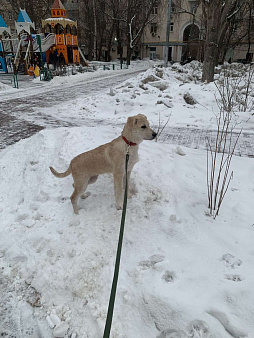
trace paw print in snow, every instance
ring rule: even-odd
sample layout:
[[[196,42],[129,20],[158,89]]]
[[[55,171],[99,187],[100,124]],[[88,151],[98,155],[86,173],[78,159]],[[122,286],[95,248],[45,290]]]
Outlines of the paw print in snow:
[[[236,274],[234,275],[225,275],[225,279],[236,282],[239,282],[243,280],[241,276]]]
[[[152,255],[148,260],[142,261],[139,263],[139,267],[140,266],[144,269],[154,268],[156,264],[157,264],[161,262],[165,259],[165,256],[160,255],[156,254],[157,255]]]
[[[159,338],[187,338],[187,335],[182,331],[178,331],[170,329],[166,329],[168,330],[164,330],[159,336],[156,337]]]
[[[234,256],[228,253],[222,256],[221,261],[225,263],[224,264],[228,267],[232,269],[236,269],[235,268],[240,266],[242,263],[243,262],[239,259],[238,259]]]
[[[176,276],[175,272],[172,272],[166,271],[162,277],[163,280],[164,278],[165,282],[170,283],[174,282],[176,280]]]
[[[188,337],[195,338],[209,338],[210,334],[209,333],[209,327],[207,323],[201,320],[194,320],[187,326],[188,336]]]

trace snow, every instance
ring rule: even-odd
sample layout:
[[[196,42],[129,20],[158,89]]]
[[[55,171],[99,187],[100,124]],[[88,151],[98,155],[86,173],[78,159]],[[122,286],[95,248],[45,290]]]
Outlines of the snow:
[[[13,88],[10,86],[0,82],[0,92],[3,91],[11,90]]]
[[[216,88],[213,84],[205,85],[193,80],[187,83],[178,78],[180,73],[173,68],[164,70],[162,80],[154,67],[146,72],[102,94],[88,98],[83,98],[50,108],[38,108],[38,112],[55,116],[67,121],[80,121],[80,127],[69,128],[47,129],[0,152],[0,211],[1,219],[0,262],[4,279],[9,281],[11,291],[11,300],[7,300],[22,313],[35,317],[42,337],[102,337],[104,328],[113,273],[121,215],[115,208],[112,175],[102,175],[90,189],[92,196],[80,201],[80,214],[74,216],[69,198],[72,192],[72,178],[56,179],[49,170],[50,164],[60,171],[66,170],[71,159],[82,152],[92,149],[119,136],[127,117],[140,113],[146,114],[152,125],[157,126],[160,120],[165,122],[170,116],[169,125],[174,126],[217,129],[215,115],[218,110],[214,96]],[[111,338],[171,338],[182,337],[207,338],[254,337],[253,243],[254,237],[253,216],[254,166],[252,158],[234,156],[232,162],[234,177],[216,220],[207,215],[206,168],[206,151],[173,145],[161,142],[144,141],[139,148],[140,160],[133,170],[131,187],[137,191],[128,203],[120,272],[111,334]],[[243,128],[253,133],[253,118],[250,112],[239,113]],[[153,86],[153,82],[143,83],[150,74],[163,83],[163,90]],[[185,92],[191,93],[198,103],[193,106],[187,105],[183,98]],[[7,330],[7,318],[2,318],[0,329]],[[84,117],[96,122],[91,126],[83,125]],[[22,338],[31,336],[23,334]]]
[[[48,18],[43,21],[47,21],[45,22],[50,21],[65,21],[73,23],[74,23],[76,22],[67,18],[59,17],[55,17],[53,18]]]
[[[67,76],[55,76],[50,82],[50,86],[47,81],[40,81],[40,77],[33,79],[30,75],[19,77],[18,75],[19,85],[19,89],[15,89],[0,82],[0,97],[1,101],[8,100],[8,94],[12,93],[12,97],[16,97],[33,96],[42,92],[47,92],[49,93],[57,87],[62,88],[62,86],[71,86],[75,84],[82,83],[89,81],[93,81],[98,79],[102,77],[107,78],[115,77],[116,75],[120,76],[125,74],[129,74],[130,72],[143,71],[147,70],[152,63],[148,60],[144,62],[139,61],[133,62],[127,70],[123,64],[123,69],[120,69],[120,65],[119,62],[115,61],[111,64],[111,69],[104,70],[102,66],[100,68],[99,66],[105,63],[93,62],[89,62],[89,66],[93,67],[93,64],[97,70],[93,72],[89,70],[88,72],[82,73],[77,72],[75,75],[68,75],[72,73],[70,66]],[[115,69],[113,70],[112,64],[115,63]],[[1,93],[2,89],[5,91]]]

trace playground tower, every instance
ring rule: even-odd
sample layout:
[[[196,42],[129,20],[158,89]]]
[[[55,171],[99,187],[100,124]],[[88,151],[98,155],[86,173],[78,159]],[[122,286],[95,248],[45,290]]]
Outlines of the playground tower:
[[[27,34],[31,34],[33,29],[34,30],[35,30],[35,26],[33,22],[31,20],[26,11],[27,10],[23,10],[21,8],[16,22],[15,21],[15,25],[17,32],[18,36],[22,31],[29,33]]]
[[[62,0],[55,0],[52,6],[51,11],[51,18],[45,19],[47,20],[42,20],[42,26],[45,36],[50,33],[54,33],[56,38],[55,46],[50,48],[46,53],[47,62],[51,61],[50,60],[50,56],[54,54],[55,50],[57,49],[59,57],[60,62],[64,60],[66,64],[71,63],[79,63],[78,39],[77,38],[77,22],[72,20],[68,19],[66,14],[66,10],[61,1]]]
[[[9,26],[8,28],[2,16],[0,14],[0,33],[1,37],[3,35],[7,35],[7,34],[11,35],[11,32]]]

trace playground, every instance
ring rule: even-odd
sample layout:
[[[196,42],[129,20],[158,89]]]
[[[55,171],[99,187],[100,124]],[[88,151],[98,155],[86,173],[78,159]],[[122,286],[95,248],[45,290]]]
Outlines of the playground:
[[[10,27],[7,26],[2,16],[0,14],[0,74],[12,74],[13,77],[14,87],[18,87],[17,74],[29,75],[34,78],[39,77],[43,80],[51,80],[53,74],[59,75],[59,72],[67,72],[68,66],[81,66],[89,67],[83,54],[78,45],[77,32],[77,22],[67,18],[66,10],[60,0],[55,0],[51,9],[51,18],[42,19],[42,31],[40,34],[25,10],[21,8],[15,24],[16,32],[12,33]]]

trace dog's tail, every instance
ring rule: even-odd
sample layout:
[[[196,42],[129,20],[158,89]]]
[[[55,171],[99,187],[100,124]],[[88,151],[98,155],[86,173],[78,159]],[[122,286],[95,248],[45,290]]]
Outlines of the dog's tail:
[[[63,178],[71,174],[71,166],[69,166],[69,167],[66,171],[62,173],[58,173],[53,167],[50,167],[51,172],[57,177],[59,178]]]

